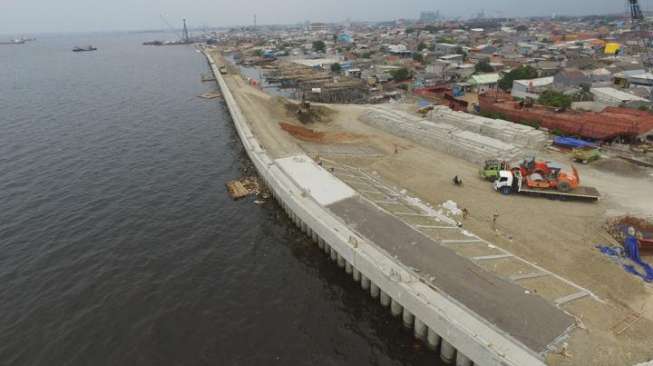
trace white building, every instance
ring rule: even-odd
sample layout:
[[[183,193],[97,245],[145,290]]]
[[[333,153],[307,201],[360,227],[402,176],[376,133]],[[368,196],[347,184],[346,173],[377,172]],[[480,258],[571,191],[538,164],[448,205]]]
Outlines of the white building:
[[[551,89],[553,85],[554,77],[547,77],[534,79],[522,80],[517,80],[513,81],[513,85],[511,93],[512,97],[538,99],[540,94],[546,90]]]

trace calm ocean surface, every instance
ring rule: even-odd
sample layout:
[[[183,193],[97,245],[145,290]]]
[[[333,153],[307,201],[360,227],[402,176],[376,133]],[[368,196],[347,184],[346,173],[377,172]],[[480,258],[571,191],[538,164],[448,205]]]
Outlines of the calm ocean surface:
[[[248,164],[222,102],[202,100],[196,96],[216,86],[199,80],[208,69],[204,58],[191,47],[142,47],[141,42],[160,35],[124,34],[93,34],[89,35],[44,36],[23,46],[0,46],[0,365],[437,365],[437,354],[426,351],[396,319],[366,296],[346,274],[331,263],[311,242],[294,228],[273,201],[257,206],[251,198],[235,202],[226,195],[225,181],[239,177]],[[91,44],[99,48],[95,53],[72,53],[73,46]]]

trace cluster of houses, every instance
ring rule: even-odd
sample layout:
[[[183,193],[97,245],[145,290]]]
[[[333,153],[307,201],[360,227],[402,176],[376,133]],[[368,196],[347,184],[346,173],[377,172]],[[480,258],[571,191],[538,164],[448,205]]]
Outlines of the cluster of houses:
[[[602,105],[631,107],[641,109],[651,108],[653,76],[649,54],[651,43],[648,34],[617,18],[556,19],[495,19],[460,22],[436,20],[424,17],[432,22],[403,20],[383,23],[343,23],[339,24],[309,23],[292,26],[236,29],[216,35],[222,43],[232,47],[240,57],[253,63],[280,60],[297,63],[332,72],[335,80],[342,77],[360,79],[368,86],[369,100],[379,100],[381,96],[401,96],[416,90],[438,89],[445,84],[455,98],[473,100],[479,95],[497,92],[500,86],[514,97],[538,99],[543,92],[551,90],[577,98],[585,108],[598,108]],[[511,80],[512,85],[500,82],[510,71],[527,66],[535,71],[526,79]]]

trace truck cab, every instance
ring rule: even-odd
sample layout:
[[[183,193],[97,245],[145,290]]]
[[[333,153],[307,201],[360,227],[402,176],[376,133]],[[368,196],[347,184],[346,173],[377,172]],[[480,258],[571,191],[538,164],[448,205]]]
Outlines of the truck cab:
[[[485,161],[483,168],[479,172],[482,178],[493,182],[499,178],[499,172],[503,170],[507,170],[510,168],[508,162],[494,159]]]
[[[514,171],[502,170],[498,172],[498,178],[493,182],[493,187],[496,191],[500,192],[505,195],[510,194],[514,192],[518,192],[521,188],[522,181],[521,176],[518,170]]]

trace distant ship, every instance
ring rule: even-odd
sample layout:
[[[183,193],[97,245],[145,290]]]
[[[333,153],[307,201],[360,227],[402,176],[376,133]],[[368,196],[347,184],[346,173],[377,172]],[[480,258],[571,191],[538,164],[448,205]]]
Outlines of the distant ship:
[[[88,52],[95,51],[98,49],[94,47],[89,45],[90,46],[84,47],[77,47],[73,48],[73,52]]]
[[[9,42],[4,41],[0,41],[0,45],[18,45],[25,44],[26,41],[23,39],[14,39],[16,40],[8,41]]]

